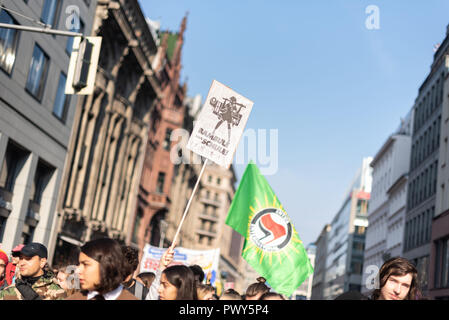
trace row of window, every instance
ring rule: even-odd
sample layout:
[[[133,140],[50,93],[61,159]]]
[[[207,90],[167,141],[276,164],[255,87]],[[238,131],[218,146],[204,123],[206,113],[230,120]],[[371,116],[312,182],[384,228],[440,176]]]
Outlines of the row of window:
[[[430,116],[441,104],[443,100],[443,93],[444,75],[444,71],[441,75],[432,86],[425,95],[422,95],[422,100],[418,104],[415,110],[414,127],[414,131],[417,132],[424,124]]]
[[[409,184],[408,201],[407,205],[409,210],[414,208],[428,198],[432,196],[436,193],[437,179],[438,161],[436,161],[427,168],[421,172],[421,174],[416,176]]]
[[[42,101],[50,63],[50,59],[41,46],[35,44],[29,68],[25,89],[29,93],[40,102]],[[18,47],[20,31],[2,28],[0,31],[0,68],[9,75],[11,76],[16,58],[16,54]],[[58,118],[64,122],[66,120],[67,110],[70,103],[70,97],[65,95],[66,75],[61,71],[58,81],[57,92],[55,98],[53,109],[53,114]],[[53,25],[58,16],[62,1],[52,0],[45,0],[41,16],[41,21],[49,25]],[[17,24],[17,21],[12,18],[5,10],[0,10],[0,23],[13,24]],[[72,23],[72,31],[84,32],[84,23],[79,19],[79,24]],[[66,52],[70,55],[72,51],[73,41],[74,37],[68,37],[66,45]]]
[[[435,207],[431,207],[433,208],[427,210],[416,216],[412,219],[406,222],[405,226],[404,247],[404,252],[420,246],[424,244],[429,242],[431,237],[431,227],[432,219],[434,215]]]
[[[433,123],[420,137],[415,139],[415,143],[413,143],[411,151],[411,170],[413,170],[423,161],[430,155],[434,153],[439,147],[440,141],[440,137],[441,115]]]
[[[5,156],[3,162],[0,167],[0,188],[10,193],[13,193],[17,178],[20,172],[24,168],[24,164],[27,160],[31,153],[14,142],[15,141],[10,140],[7,146]],[[32,182],[29,198],[29,206],[33,205],[36,211],[39,211],[42,198],[51,178],[55,172],[55,168],[51,166],[41,159],[39,158]],[[35,225],[29,225],[25,222],[23,229],[21,243],[28,244],[32,240],[35,228]],[[5,229],[7,220],[6,216],[0,219],[0,243],[1,243]]]
[[[221,184],[221,179],[222,178],[218,177],[216,179],[216,184],[219,185]],[[209,175],[208,178],[208,183],[212,183],[213,179],[212,175]]]
[[[435,242],[435,273],[434,284],[435,288],[442,288],[449,287],[449,238],[445,238],[439,240]]]

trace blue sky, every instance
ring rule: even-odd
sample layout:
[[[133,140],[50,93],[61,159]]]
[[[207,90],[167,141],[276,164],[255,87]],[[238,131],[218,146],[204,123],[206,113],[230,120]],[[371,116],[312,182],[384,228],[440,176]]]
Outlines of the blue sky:
[[[278,129],[278,171],[266,177],[292,220],[304,244],[315,241],[325,223],[329,223],[340,208],[344,194],[364,157],[374,155],[412,107],[419,88],[430,70],[435,44],[443,41],[448,23],[449,0],[427,0],[365,1],[359,0],[267,1],[257,0],[230,1],[198,0],[184,1],[166,0],[162,1],[140,0],[145,15],[154,20],[160,20],[163,29],[178,30],[183,16],[189,11],[182,61],[182,81],[187,79],[189,95],[201,94],[204,100],[214,78],[255,102],[246,128],[254,129]],[[367,30],[365,23],[369,16],[364,10],[371,4],[379,8],[379,29]],[[239,179],[245,169],[245,165],[235,165]]]

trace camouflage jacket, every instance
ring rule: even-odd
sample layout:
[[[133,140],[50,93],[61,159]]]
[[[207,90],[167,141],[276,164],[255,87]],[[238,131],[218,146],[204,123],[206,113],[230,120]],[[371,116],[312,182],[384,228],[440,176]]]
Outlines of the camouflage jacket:
[[[44,300],[64,300],[67,296],[66,292],[54,281],[53,277],[48,277],[42,276],[32,285],[32,289]],[[13,284],[0,291],[0,300],[24,300],[21,294],[15,286],[15,284]]]

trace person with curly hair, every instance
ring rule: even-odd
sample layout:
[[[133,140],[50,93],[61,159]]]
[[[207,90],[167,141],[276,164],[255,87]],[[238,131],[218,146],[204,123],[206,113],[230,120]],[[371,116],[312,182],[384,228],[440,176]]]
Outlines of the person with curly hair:
[[[420,291],[418,287],[418,274],[417,270],[411,262],[404,258],[400,257],[396,257],[388,260],[383,264],[379,271],[379,282],[380,288],[373,291],[371,297],[372,300],[418,300],[420,297]]]

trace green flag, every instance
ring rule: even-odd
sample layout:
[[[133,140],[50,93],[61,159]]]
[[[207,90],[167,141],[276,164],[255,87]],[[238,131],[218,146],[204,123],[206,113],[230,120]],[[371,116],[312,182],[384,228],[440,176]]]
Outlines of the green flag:
[[[243,258],[262,276],[267,279],[270,286],[277,292],[289,296],[314,272],[303,245],[290,219],[265,178],[254,163],[250,161],[246,168],[227,215],[226,223],[245,238],[242,254]]]

